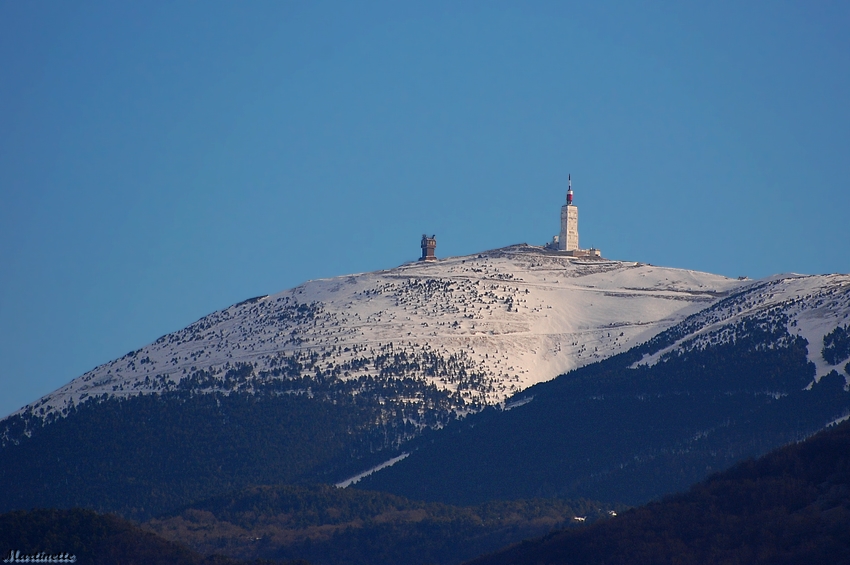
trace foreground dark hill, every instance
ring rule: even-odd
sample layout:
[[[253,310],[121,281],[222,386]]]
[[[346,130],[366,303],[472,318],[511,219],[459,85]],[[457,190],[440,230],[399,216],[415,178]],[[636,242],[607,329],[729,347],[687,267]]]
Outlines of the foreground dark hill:
[[[671,328],[641,347],[536,386],[515,397],[510,411],[486,410],[423,438],[408,458],[361,481],[362,488],[387,491],[412,498],[467,505],[484,500],[552,496],[606,500],[638,505],[668,493],[681,491],[715,471],[811,435],[833,421],[850,413],[850,394],[846,389],[848,349],[845,345],[847,326],[839,327],[815,344],[796,334],[784,308],[763,309],[733,323],[721,323],[726,312],[738,310],[746,297],[733,296]],[[813,358],[828,359],[835,368],[819,380]]]
[[[14,551],[15,562],[50,562],[26,560],[26,556],[43,559],[47,556],[59,559],[51,562],[73,562],[82,564],[113,565],[251,565],[245,562],[221,556],[203,556],[181,545],[164,539],[116,516],[102,515],[88,510],[72,509],[68,510],[52,510],[18,511],[0,515],[0,552],[5,562],[10,562]],[[299,564],[308,565],[305,561]]]
[[[177,512],[148,521],[143,526],[166,538],[181,542],[201,553],[220,553],[243,559],[305,559],[316,565],[452,565],[521,540],[545,534],[552,530],[582,524],[574,518],[581,515],[588,523],[606,515],[611,506],[590,501],[534,500],[492,502],[473,507],[460,507],[412,501],[388,494],[318,485],[307,486],[277,485],[250,488],[193,504]]]
[[[631,511],[581,531],[562,531],[534,541],[527,541],[498,553],[474,560],[468,565],[709,565],[790,565],[794,564],[831,565],[850,562],[850,421],[824,431],[804,442],[786,447],[755,461],[744,462],[695,486],[688,492]]]

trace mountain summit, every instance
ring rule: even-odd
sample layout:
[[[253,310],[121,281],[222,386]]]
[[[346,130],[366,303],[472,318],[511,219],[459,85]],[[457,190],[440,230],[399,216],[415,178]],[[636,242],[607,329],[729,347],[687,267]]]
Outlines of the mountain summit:
[[[846,381],[850,374],[850,275],[781,275],[754,281],[518,245],[474,255],[411,263],[389,270],[311,281],[290,290],[243,301],[95,369],[0,421],[0,481],[18,486],[0,495],[0,509],[80,505],[142,518],[249,485],[306,481],[347,484],[373,467],[382,467],[365,483],[412,497],[464,503],[515,496],[566,495],[634,503],[689,484],[709,472],[805,436],[850,413]],[[666,480],[663,474],[677,457],[688,467]]]
[[[184,329],[162,337],[151,344],[98,367],[21,410],[42,417],[66,411],[90,397],[131,396],[184,388],[200,391],[227,390],[253,391],[273,380],[328,378],[356,381],[367,376],[412,380],[452,393],[452,408],[461,411],[501,402],[514,393],[568,371],[628,349],[749,283],[711,274],[629,262],[574,258],[538,247],[517,245],[480,254],[407,264],[389,270],[310,281],[291,290],[250,299],[204,317]],[[232,383],[226,377],[247,367],[252,369],[252,377]],[[294,383],[291,392],[304,392]]]

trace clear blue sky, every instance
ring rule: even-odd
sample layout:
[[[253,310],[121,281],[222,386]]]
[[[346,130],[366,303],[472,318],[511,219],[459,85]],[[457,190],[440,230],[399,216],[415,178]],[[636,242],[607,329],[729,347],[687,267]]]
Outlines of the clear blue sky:
[[[581,212],[581,246],[599,246],[606,257],[752,277],[782,272],[850,272],[850,2],[386,2],[28,2],[0,1],[0,417],[95,367],[241,299],[287,289],[309,279],[392,267],[418,257],[421,233],[437,234],[439,256],[467,254],[520,242],[542,244],[555,234],[569,172]]]

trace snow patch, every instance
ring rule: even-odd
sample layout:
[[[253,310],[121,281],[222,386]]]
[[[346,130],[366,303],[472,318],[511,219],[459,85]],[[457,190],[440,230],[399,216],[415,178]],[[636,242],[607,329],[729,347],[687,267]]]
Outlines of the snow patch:
[[[518,400],[506,403],[503,408],[503,411],[509,411],[515,408],[522,406],[531,402],[534,398],[534,396],[529,396],[531,397],[526,397]]]
[[[391,466],[404,459],[409,456],[409,453],[402,453],[402,454],[367,470],[361,473],[335,484],[336,487],[341,488],[346,488],[356,483],[375,472]]]
[[[839,424],[850,419],[850,414],[847,414],[828,423],[824,428],[828,428]]]
[[[787,319],[786,328],[790,335],[803,337],[808,343],[807,359],[816,366],[816,382],[833,370],[841,369],[827,364],[822,355],[823,338],[838,326],[848,322],[850,315],[850,275],[806,276],[792,274],[773,276],[750,284],[739,292],[683,322],[690,330],[676,342],[652,354],[646,354],[630,367],[654,366],[666,355],[684,347],[705,347],[735,339],[735,335],[731,328],[746,318],[769,318],[782,315]]]

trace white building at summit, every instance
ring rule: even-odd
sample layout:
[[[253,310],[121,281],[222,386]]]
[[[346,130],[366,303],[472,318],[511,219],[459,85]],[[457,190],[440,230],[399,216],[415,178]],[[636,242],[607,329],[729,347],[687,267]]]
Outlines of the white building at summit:
[[[546,247],[557,250],[576,257],[601,257],[601,253],[599,249],[592,248],[585,250],[580,249],[579,244],[578,219],[578,207],[573,204],[573,192],[571,186],[571,175],[568,175],[568,189],[566,199],[566,203],[561,207],[560,224],[560,231],[559,235],[553,237],[553,241]]]

